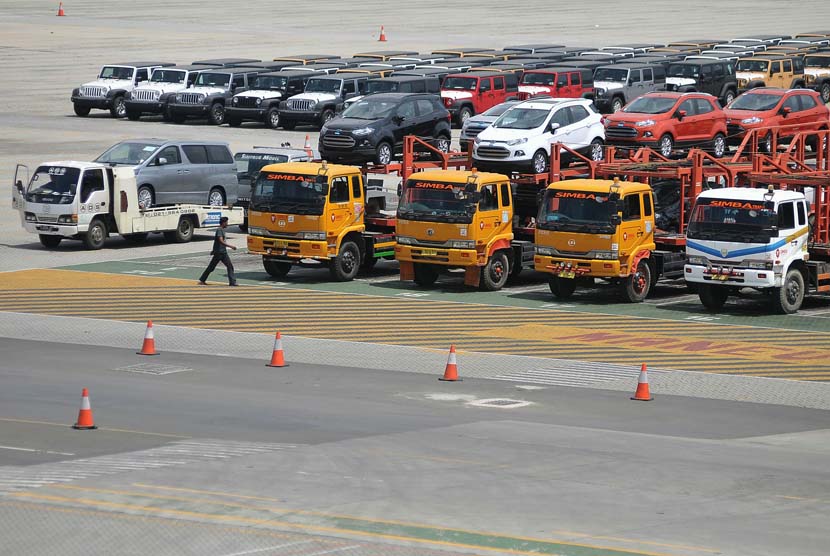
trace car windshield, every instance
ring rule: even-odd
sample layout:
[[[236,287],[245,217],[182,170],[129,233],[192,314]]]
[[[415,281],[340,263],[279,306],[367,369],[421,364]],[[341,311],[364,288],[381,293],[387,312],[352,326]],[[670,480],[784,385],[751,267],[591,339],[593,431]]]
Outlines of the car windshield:
[[[378,81],[368,81],[366,89],[366,93],[374,93],[393,92],[397,92],[399,88],[399,83],[395,81],[380,80]]]
[[[402,219],[409,220],[432,221],[445,221],[464,223],[470,223],[476,208],[475,201],[464,193],[465,184],[421,180],[413,178],[408,180],[398,207],[397,217]]]
[[[671,64],[667,71],[667,76],[670,77],[697,79],[700,74],[700,67],[696,65],[680,64]]]
[[[459,77],[447,77],[442,84],[442,89],[449,90],[465,90],[472,91],[476,89],[477,81],[475,78]]]
[[[278,163],[288,162],[289,158],[287,155],[260,153],[236,153],[234,157],[238,179],[242,182],[252,183],[258,175],[261,168],[266,165]]]
[[[96,162],[113,165],[137,165],[142,163],[153,155],[158,149],[159,145],[155,143],[133,142],[123,142],[113,146],[94,160]]]
[[[522,77],[521,84],[530,85],[553,86],[556,78],[556,74],[542,73],[525,73]]]
[[[324,209],[327,191],[327,184],[318,182],[316,175],[289,174],[277,172],[260,172],[252,192],[250,210],[255,211],[295,214],[322,215]]]
[[[99,78],[104,79],[131,80],[133,76],[133,68],[112,66],[105,66],[101,71]]]
[[[768,68],[769,62],[761,60],[738,60],[736,67],[736,71],[766,72]]]
[[[394,101],[365,98],[353,104],[343,111],[342,116],[345,118],[351,118],[373,120],[381,119],[387,116],[397,107],[398,103]]]
[[[259,90],[265,90],[269,89],[274,90],[284,90],[287,85],[287,78],[279,76],[269,76],[261,75],[256,78],[252,87]]]
[[[598,68],[595,73],[594,77],[594,81],[626,82],[628,76],[628,72],[626,69],[614,68]]]
[[[68,204],[72,202],[75,195],[80,174],[79,168],[56,166],[39,166],[34,174],[28,186],[25,198],[30,202],[53,204]]]
[[[515,129],[523,129],[527,130],[536,128],[542,126],[549,115],[550,111],[546,109],[541,109],[525,108],[517,106],[507,111],[498,118],[492,125],[494,128]]]
[[[675,105],[676,99],[669,97],[664,97],[644,96],[636,99],[633,102],[623,109],[623,112],[630,113],[655,114],[666,113]]]
[[[170,70],[158,69],[153,72],[150,80],[151,82],[168,83],[184,83],[186,74],[186,72],[177,70]]]
[[[687,229],[687,238],[692,239],[746,243],[767,243],[773,235],[773,226],[775,222],[775,213],[765,207],[765,203],[761,201],[756,201],[721,199],[701,199],[694,207]]]
[[[609,201],[609,193],[602,193],[552,189],[546,191],[540,207],[537,222],[539,228],[551,230],[578,231],[593,233],[609,233],[613,231],[611,220],[612,210],[615,205]]]
[[[748,92],[737,97],[727,108],[736,110],[759,111],[772,110],[779,102],[783,95],[775,94],[761,94]]]
[[[217,87],[226,88],[230,81],[230,74],[224,73],[203,72],[196,78],[195,86],[210,87]]]
[[[830,68],[830,56],[807,56],[805,59],[805,66],[812,67],[826,68]]]
[[[341,80],[335,79],[310,79],[306,85],[305,92],[339,93],[341,84]]]
[[[486,111],[481,115],[493,117],[502,115],[506,111],[517,104],[514,102],[507,102],[495,106]]]

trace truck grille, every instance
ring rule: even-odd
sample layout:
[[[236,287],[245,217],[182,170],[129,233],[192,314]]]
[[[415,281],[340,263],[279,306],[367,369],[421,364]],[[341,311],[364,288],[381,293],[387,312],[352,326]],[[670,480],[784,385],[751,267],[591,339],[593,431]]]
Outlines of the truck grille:
[[[606,136],[609,138],[633,138],[637,136],[637,132],[636,129],[629,127],[620,127],[612,126],[606,128]]]
[[[145,101],[157,101],[160,96],[160,91],[149,89],[137,89],[132,92],[131,98],[134,100]]]
[[[323,137],[322,142],[323,146],[337,148],[347,149],[355,146],[355,140],[352,136],[327,134]]]
[[[104,97],[107,91],[106,88],[98,86],[88,86],[82,88],[83,96],[88,97]]]
[[[42,215],[37,215],[37,222],[52,223],[56,223],[58,220],[58,216],[48,215],[44,215],[40,214]]]
[[[257,100],[255,97],[247,96],[240,96],[235,99],[234,106],[242,108],[257,108],[256,101]]]
[[[288,108],[292,110],[301,111],[309,111],[313,105],[311,100],[296,99],[294,100],[288,100]]]
[[[478,157],[491,158],[506,158],[511,154],[507,148],[498,146],[479,146],[476,152]]]
[[[205,96],[198,93],[183,93],[179,95],[180,103],[187,104],[200,104]]]

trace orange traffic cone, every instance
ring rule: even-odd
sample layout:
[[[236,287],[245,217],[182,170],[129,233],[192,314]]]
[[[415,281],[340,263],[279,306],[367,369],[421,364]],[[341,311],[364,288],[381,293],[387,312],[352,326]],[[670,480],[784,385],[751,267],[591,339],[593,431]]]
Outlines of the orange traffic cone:
[[[303,148],[308,156],[313,158],[313,153],[309,135],[306,135],[304,144]]]
[[[641,370],[639,375],[637,387],[634,396],[630,399],[638,401],[650,401],[654,398],[650,396],[647,372],[647,367],[644,362],[641,367]]]
[[[274,346],[272,355],[270,363],[265,366],[269,367],[285,367],[289,366],[285,363],[283,347],[282,346],[281,333],[277,330],[275,337]]]
[[[386,42],[387,40],[385,35],[384,26],[381,26],[380,33],[378,41],[381,42]]]
[[[65,16],[65,14],[64,10],[62,6],[62,2],[59,3],[59,8],[57,14],[57,16]]]
[[[152,320],[148,321],[146,330],[143,342],[141,349],[137,354],[144,355],[153,356],[158,354],[155,349],[153,327]]]
[[[93,416],[89,400],[88,388],[82,388],[82,399],[77,421],[77,422],[71,427],[78,430],[86,430],[97,429],[97,426],[94,425]]]
[[[439,380],[444,381],[462,381],[458,376],[458,372],[456,358],[456,353],[455,346],[451,345],[447,363],[443,377],[439,378]]]

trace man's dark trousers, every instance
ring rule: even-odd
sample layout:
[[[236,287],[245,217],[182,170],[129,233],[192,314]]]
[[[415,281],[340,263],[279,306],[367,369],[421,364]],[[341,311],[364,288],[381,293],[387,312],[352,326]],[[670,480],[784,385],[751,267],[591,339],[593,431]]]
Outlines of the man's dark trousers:
[[[205,282],[210,274],[214,271],[219,262],[223,263],[227,270],[229,284],[235,284],[236,282],[233,265],[227,252],[213,255],[209,264],[201,276],[200,281]]]

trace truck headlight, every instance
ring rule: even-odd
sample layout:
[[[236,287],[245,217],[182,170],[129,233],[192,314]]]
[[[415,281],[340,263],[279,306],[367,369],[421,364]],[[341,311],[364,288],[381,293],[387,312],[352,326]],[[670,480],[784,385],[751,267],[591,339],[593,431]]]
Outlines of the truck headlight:
[[[816,81],[816,75],[809,74],[805,77],[807,77],[807,81],[811,83]]]
[[[472,240],[452,240],[451,243],[451,248],[456,249],[475,249],[475,242]]]
[[[688,264],[695,265],[705,266],[709,267],[709,261],[705,257],[695,256],[689,256],[688,259]]]
[[[257,227],[250,227],[249,225],[248,232],[249,235],[260,236],[267,236],[268,234],[267,230],[265,228]]]
[[[651,119],[646,119],[648,120],[642,120],[635,123],[635,126],[640,127],[647,127],[655,125],[655,121]]]
[[[311,240],[322,241],[326,239],[326,236],[325,232],[302,232],[301,238],[307,240]]]
[[[756,116],[740,120],[742,124],[755,124],[762,123],[763,119]]]
[[[25,221],[32,222],[36,222],[37,220],[35,214],[30,212],[25,212]]]
[[[314,108],[318,102],[315,100],[312,99],[308,101],[309,105],[308,103],[309,108]]]
[[[396,239],[397,243],[404,245],[413,245],[415,242],[414,238],[406,236],[397,236]]]
[[[526,143],[529,140],[525,137],[523,138],[519,138],[508,141],[507,144],[509,146],[514,146]]]
[[[753,269],[771,270],[773,265],[772,261],[745,261],[740,265],[742,266]]]
[[[58,223],[67,224],[77,224],[78,220],[78,214],[68,214],[59,216]]]
[[[554,249],[552,247],[538,246],[539,245],[535,246],[535,253],[538,255],[549,256],[553,256],[554,252],[553,254]]]
[[[618,258],[617,252],[611,251],[595,251],[594,255],[596,259],[613,260]]]
[[[261,105],[262,101],[262,99],[261,98],[257,98],[255,102],[257,106]]]
[[[239,101],[239,99],[238,97],[234,97],[232,101],[233,105],[238,105]]]

